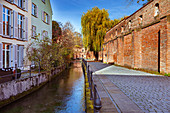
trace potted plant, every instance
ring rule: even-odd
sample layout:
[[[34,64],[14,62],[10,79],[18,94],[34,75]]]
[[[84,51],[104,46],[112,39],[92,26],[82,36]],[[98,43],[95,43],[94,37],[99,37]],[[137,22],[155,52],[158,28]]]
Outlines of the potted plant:
[[[21,69],[17,69],[17,79],[21,77]]]

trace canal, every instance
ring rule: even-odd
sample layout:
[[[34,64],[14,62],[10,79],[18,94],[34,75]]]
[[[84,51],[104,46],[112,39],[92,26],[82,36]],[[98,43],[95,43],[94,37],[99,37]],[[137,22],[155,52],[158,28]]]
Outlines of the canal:
[[[12,103],[8,105],[1,109],[0,108],[0,113],[83,113],[84,111],[84,78],[81,65],[81,62],[77,61],[76,63],[75,61],[71,67],[60,74],[60,77],[57,77],[37,91]]]

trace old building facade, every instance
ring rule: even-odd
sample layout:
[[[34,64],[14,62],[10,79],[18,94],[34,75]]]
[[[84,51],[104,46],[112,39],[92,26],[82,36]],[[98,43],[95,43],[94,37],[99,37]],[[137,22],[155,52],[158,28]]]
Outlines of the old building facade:
[[[48,35],[51,39],[52,37],[52,11],[50,3],[50,0],[0,0],[0,69],[8,68],[11,67],[15,67],[15,63],[19,67],[24,67],[22,66],[27,65],[31,62],[25,62],[26,56],[26,50],[27,46],[31,41],[34,35],[33,31],[40,33],[41,37]],[[37,32],[33,27],[31,26],[36,26],[37,28]],[[39,6],[39,10],[38,8],[33,6],[37,4],[38,7]],[[44,32],[41,31],[46,31]]]
[[[33,38],[38,35],[40,39],[44,39],[44,37],[50,37],[48,38],[52,39],[52,10],[50,2],[50,0],[32,0],[32,15],[31,13],[32,17],[31,21],[32,25],[32,38]]]
[[[169,0],[153,0],[128,17],[124,19],[107,32],[104,41],[103,49],[104,50],[99,53],[99,60],[103,60],[103,62],[110,63],[114,63],[119,65],[148,70],[156,71],[164,73],[170,73],[170,34],[169,30],[170,26],[170,11]]]
[[[24,49],[28,42],[29,38],[29,36],[31,33],[29,30],[30,27],[31,29],[31,23],[30,25],[31,19],[31,7],[29,7],[31,4],[31,0],[23,0],[25,1],[19,0],[1,0],[0,3],[0,68],[3,68],[14,67],[16,63],[19,66],[23,66],[24,59],[25,55],[24,53],[25,49]]]

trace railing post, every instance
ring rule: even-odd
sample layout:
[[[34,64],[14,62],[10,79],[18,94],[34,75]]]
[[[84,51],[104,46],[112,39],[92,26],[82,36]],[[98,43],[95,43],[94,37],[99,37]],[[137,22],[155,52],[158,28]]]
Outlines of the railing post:
[[[39,75],[40,73],[40,60],[38,64],[39,64]]]
[[[15,79],[17,79],[17,64],[15,64]]]
[[[31,78],[31,64],[30,66],[30,74],[29,72]]]
[[[89,76],[89,66],[88,64],[87,73]]]

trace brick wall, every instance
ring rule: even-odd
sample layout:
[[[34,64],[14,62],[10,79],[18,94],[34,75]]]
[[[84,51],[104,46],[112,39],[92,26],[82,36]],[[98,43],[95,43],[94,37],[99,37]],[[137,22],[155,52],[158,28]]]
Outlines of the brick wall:
[[[127,66],[134,68],[140,68],[148,70],[159,71],[165,73],[170,73],[170,35],[169,31],[170,25],[170,17],[167,15],[170,15],[170,11],[168,5],[169,0],[153,0],[128,17],[123,20],[112,28],[112,29],[107,32],[104,41],[104,46],[103,46],[105,54],[103,54],[103,62],[111,63],[115,63],[120,65]],[[157,9],[159,9],[158,13],[156,13]]]

